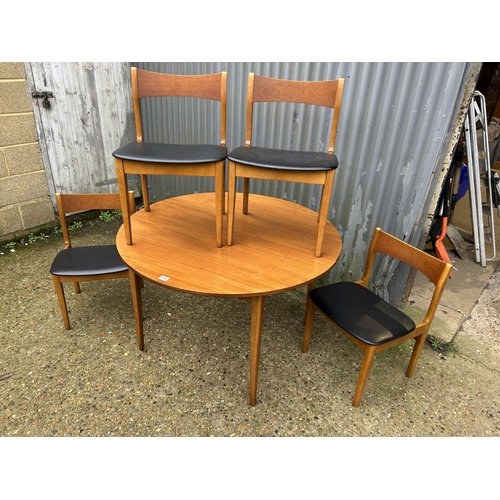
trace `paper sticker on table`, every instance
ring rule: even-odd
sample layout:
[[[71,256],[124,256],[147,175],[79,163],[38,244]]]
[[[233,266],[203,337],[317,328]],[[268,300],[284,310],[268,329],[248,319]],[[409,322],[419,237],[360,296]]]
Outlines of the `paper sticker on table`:
[[[169,277],[165,276],[163,276],[163,275],[159,277],[159,280],[166,281],[170,280],[169,279]]]

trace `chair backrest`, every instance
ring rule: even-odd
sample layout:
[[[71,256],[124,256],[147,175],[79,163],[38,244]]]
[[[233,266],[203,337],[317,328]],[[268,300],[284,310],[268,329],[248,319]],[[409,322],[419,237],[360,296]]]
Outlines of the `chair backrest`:
[[[435,313],[451,271],[452,265],[441,260],[377,228],[374,235],[369,249],[364,272],[360,282],[363,286],[367,286],[377,252],[394,258],[404,262],[422,273],[435,285],[434,291],[424,322],[430,321]]]
[[[248,80],[246,119],[246,138],[245,142],[247,146],[251,145],[253,113],[253,103],[258,102],[284,102],[308,104],[333,108],[331,127],[328,146],[328,152],[333,154],[343,94],[344,79],[320,81],[306,81],[286,80],[259,76],[250,72]]]
[[[122,210],[119,193],[91,194],[74,194],[56,193],[56,199],[61,226],[65,244],[64,248],[71,248],[71,242],[66,216],[70,214],[92,210]],[[128,206],[131,207],[131,214],[135,212],[135,204],[134,191],[128,191]]]
[[[227,72],[201,75],[177,75],[153,72],[131,67],[131,73],[132,91],[137,141],[142,143],[143,137],[140,104],[140,98],[163,97],[187,97],[208,99],[220,102],[220,142],[221,146],[226,146],[226,126]]]

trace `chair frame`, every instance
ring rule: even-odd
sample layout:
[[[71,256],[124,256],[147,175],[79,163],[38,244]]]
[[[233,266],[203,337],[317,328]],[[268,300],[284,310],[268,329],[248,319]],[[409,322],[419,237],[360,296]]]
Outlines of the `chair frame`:
[[[226,113],[227,91],[227,72],[202,75],[177,75],[153,72],[131,67],[132,94],[136,131],[136,142],[143,142],[140,99],[154,97],[189,97],[209,99],[220,102],[220,146],[226,146]],[[126,206],[127,198],[126,194],[128,189],[126,178],[127,174],[139,174],[140,178],[145,211],[150,211],[151,207],[147,185],[147,174],[182,176],[206,176],[215,178],[216,239],[218,248],[222,246],[223,222],[223,217],[225,206],[225,161],[190,164],[182,163],[163,163],[132,161],[115,158],[115,163],[119,189],[122,198],[123,214],[128,213]],[[132,244],[132,236],[130,218],[124,216],[124,226],[127,244]]]
[[[248,85],[246,111],[246,129],[245,146],[251,146],[253,122],[253,107],[256,102],[283,102],[307,104],[328,107],[333,109],[333,113],[327,152],[333,155],[339,119],[343,93],[344,79],[311,82],[307,81],[285,80],[260,76],[250,73],[248,79]],[[329,205],[332,193],[336,169],[323,171],[305,170],[285,170],[253,166],[232,161],[228,157],[228,246],[233,244],[236,185],[238,177],[244,177],[243,192],[243,213],[248,214],[249,178],[281,181],[298,182],[310,184],[319,184],[323,186],[318,215],[318,233],[315,253],[317,258],[321,256]]]
[[[423,320],[416,324],[415,329],[404,336],[377,346],[367,344],[354,337],[334,322],[319,309],[311,300],[308,292],[306,303],[305,330],[302,347],[302,352],[307,353],[314,317],[315,310],[319,312],[354,343],[364,351],[362,362],[353,401],[353,406],[359,406],[375,354],[381,351],[411,339],[415,339],[415,345],[406,372],[408,378],[412,377],[430,327],[452,269],[452,265],[424,252],[377,228],[369,249],[365,268],[362,278],[355,283],[367,288],[375,259],[377,253],[386,255],[404,262],[424,274],[435,286],[429,306]]]
[[[64,239],[64,244],[63,251],[72,247],[70,235],[66,217],[70,214],[78,212],[100,209],[112,209],[121,210],[122,208],[120,197],[118,193],[106,194],[71,194],[55,193],[61,227]],[[52,274],[54,284],[64,323],[65,329],[70,330],[70,324],[63,284],[71,281],[74,285],[75,293],[79,294],[81,291],[79,282],[115,279],[124,278],[129,278],[129,269],[122,272],[87,276],[76,275],[70,276],[61,276]],[[130,190],[127,194],[128,200],[127,204],[131,209],[131,213],[135,212],[134,192]]]

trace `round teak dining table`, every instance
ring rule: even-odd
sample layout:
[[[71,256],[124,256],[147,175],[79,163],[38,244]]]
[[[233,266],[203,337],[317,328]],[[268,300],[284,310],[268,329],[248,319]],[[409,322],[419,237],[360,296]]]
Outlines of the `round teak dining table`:
[[[218,247],[213,229],[215,222],[215,205],[213,193],[198,193],[171,198],[151,204],[150,211],[140,210],[131,216],[134,238],[132,244],[128,245],[123,225],[118,232],[116,242],[119,253],[129,267],[137,337],[140,350],[144,350],[143,321],[141,295],[142,278],[166,288],[181,292],[206,296],[247,299],[251,302],[250,373],[250,406],[256,404],[257,384],[265,297],[304,286],[312,289],[314,281],[331,269],[341,253],[342,243],[338,232],[329,221],[325,233],[322,257],[314,257],[318,224],[316,212],[292,202],[267,196],[252,194],[249,214],[242,214],[242,195],[237,193],[233,245]]]

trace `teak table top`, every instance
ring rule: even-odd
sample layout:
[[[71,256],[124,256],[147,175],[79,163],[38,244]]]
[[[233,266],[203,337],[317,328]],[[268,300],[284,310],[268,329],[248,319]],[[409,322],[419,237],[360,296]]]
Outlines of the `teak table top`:
[[[138,275],[161,286],[182,292],[207,296],[249,298],[252,302],[252,321],[250,365],[250,404],[255,404],[264,301],[266,296],[306,285],[311,288],[315,280],[327,272],[335,263],[340,255],[342,244],[339,233],[330,222],[327,223],[322,256],[316,259],[317,213],[298,204],[267,196],[250,195],[249,214],[242,214],[242,195],[237,195],[233,245],[217,248],[213,227],[215,223],[215,202],[213,193],[201,193],[172,198],[152,204],[149,212],[141,210],[132,215],[133,245],[127,245],[123,225],[119,230],[116,241],[119,253],[130,268],[139,346],[143,348],[142,313]]]

